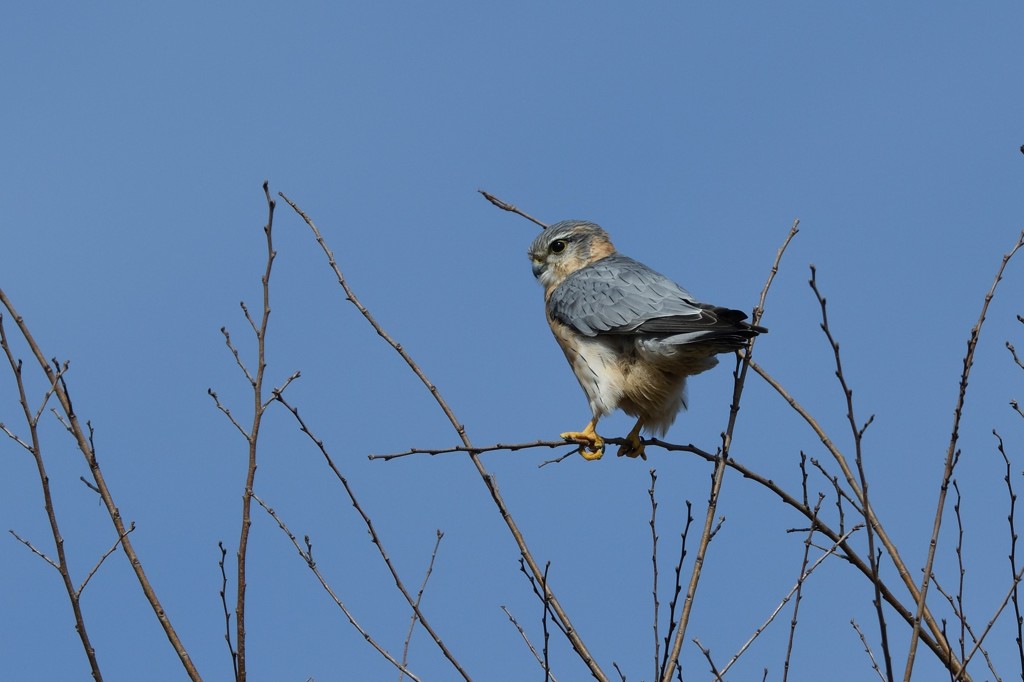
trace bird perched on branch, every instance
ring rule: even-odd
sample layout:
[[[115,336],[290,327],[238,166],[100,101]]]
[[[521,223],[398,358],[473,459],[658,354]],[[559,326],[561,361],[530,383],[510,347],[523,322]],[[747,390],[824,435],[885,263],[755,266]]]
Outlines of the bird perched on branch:
[[[767,329],[747,323],[744,312],[698,302],[683,288],[643,264],[617,252],[607,233],[594,223],[569,219],[549,226],[533,242],[528,251],[534,274],[544,287],[548,322],[588,399],[593,417],[582,431],[561,433],[563,439],[580,444],[579,452],[586,460],[602,458],[605,441],[595,431],[600,418],[618,409],[638,419],[617,455],[646,458],[639,431],[663,435],[686,406],[686,378],[710,369],[718,363],[716,354],[736,351]]]

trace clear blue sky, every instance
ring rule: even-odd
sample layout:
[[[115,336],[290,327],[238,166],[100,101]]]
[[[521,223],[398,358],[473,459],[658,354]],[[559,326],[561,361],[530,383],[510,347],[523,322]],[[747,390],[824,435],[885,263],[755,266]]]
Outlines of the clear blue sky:
[[[706,301],[752,309],[779,244],[795,217],[803,221],[769,299],[759,358],[849,451],[844,406],[807,278],[816,263],[861,420],[877,415],[865,441],[874,505],[915,572],[924,562],[965,342],[998,263],[1021,229],[1024,123],[1020,4],[696,3],[254,3],[11,4],[0,23],[0,281],[49,355],[72,361],[69,383],[79,415],[92,420],[99,457],[150,578],[206,680],[231,677],[220,604],[217,541],[237,545],[246,445],[205,393],[210,387],[245,421],[252,401],[218,330],[225,324],[251,364],[253,344],[237,302],[259,307],[265,178],[317,220],[357,294],[424,367],[479,444],[547,439],[587,422],[587,403],[544,323],[541,295],[524,256],[535,226],[489,206],[475,191],[486,188],[544,220],[588,218],[608,228],[620,249],[671,276]],[[408,585],[419,586],[438,528],[446,532],[423,607],[470,674],[481,680],[540,679],[540,670],[499,607],[505,604],[540,641],[540,608],[517,567],[518,551],[469,461],[460,455],[370,463],[367,454],[456,444],[457,438],[422,386],[345,301],[306,227],[281,201],[277,216],[268,382],[303,371],[287,392],[346,473]],[[658,469],[664,586],[687,498],[702,519],[711,468],[691,455],[652,450],[648,463],[607,458],[536,468],[551,451],[485,454],[513,514],[585,640],[607,673],[616,661],[631,682],[652,677],[648,470]],[[991,428],[1006,437],[1020,491],[1024,426],[1006,402],[1024,398],[1024,383],[1002,343],[1024,344],[1024,262],[1015,262],[989,312],[964,417],[960,481],[966,538],[966,609],[980,630],[1009,586],[1005,489]],[[265,423],[256,488],[298,535],[311,535],[319,565],[360,622],[387,648],[400,653],[409,613],[340,487],[285,411],[274,409]],[[396,679],[397,674],[345,621],[269,517],[256,512],[250,550],[249,663],[252,680]],[[730,474],[719,510],[727,519],[711,548],[690,629],[722,664],[739,648],[795,582],[806,523],[758,486]],[[84,679],[89,671],[56,573],[7,534],[0,541],[0,666],[18,680]],[[874,675],[849,620],[855,617],[878,650],[868,584],[843,562],[832,558],[806,584],[790,679],[864,680]],[[101,664],[109,680],[177,680],[185,677],[120,553],[89,585],[82,602]],[[732,454],[765,475],[799,490],[798,453],[827,458],[819,440],[762,380],[750,378]],[[74,573],[79,581],[115,538],[105,511],[77,478],[88,471],[66,435],[50,419],[43,442]],[[6,437],[0,441],[0,525],[50,549],[39,487],[29,456]],[[727,362],[691,383],[691,408],[669,432],[669,440],[716,448],[733,386]],[[789,610],[733,668],[734,679],[780,679]],[[432,644],[417,631],[409,666],[426,680],[454,678]],[[1010,615],[990,635],[987,646],[1002,677],[1018,675]],[[558,635],[552,635],[553,670],[563,682],[589,676]],[[954,518],[948,515],[939,551],[939,580],[955,585]],[[21,432],[11,375],[1,372],[0,419]],[[707,678],[707,663],[689,640],[683,658],[687,680]],[[895,658],[905,657],[908,629],[890,616]],[[927,651],[919,652],[918,679],[941,675]],[[603,422],[605,435],[622,435],[630,424],[622,415]]]

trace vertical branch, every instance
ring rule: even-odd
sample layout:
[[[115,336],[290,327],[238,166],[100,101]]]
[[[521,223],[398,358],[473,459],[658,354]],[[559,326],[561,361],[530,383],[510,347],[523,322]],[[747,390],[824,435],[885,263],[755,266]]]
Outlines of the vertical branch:
[[[70,573],[65,552],[63,536],[60,530],[52,497],[48,476],[43,459],[38,431],[39,416],[56,387],[58,381],[68,367],[67,363],[56,368],[55,377],[39,409],[33,414],[29,406],[23,379],[21,360],[16,360],[9,345],[3,322],[3,315],[0,313],[0,343],[15,378],[19,400],[29,432],[30,444],[17,439],[31,454],[35,462],[43,496],[44,507],[56,550],[57,560],[51,563],[58,570],[74,614],[75,626],[88,661],[93,679],[99,682],[102,676],[97,657],[89,637],[80,603],[80,591],[75,589]]]
[[[799,574],[802,579],[798,581],[795,596],[793,613],[791,619],[783,668],[782,682],[787,682],[794,642],[800,604],[802,599],[803,576],[805,575],[814,534],[817,529],[816,524],[813,520],[804,543],[804,549]],[[801,468],[804,473],[804,496],[805,506],[807,503],[806,480],[806,471],[804,465],[804,456],[801,452]],[[814,517],[816,517],[825,496],[819,493],[819,497],[814,509]]]
[[[260,428],[265,408],[262,389],[266,365],[265,354],[265,344],[270,312],[270,279],[273,262],[276,255],[273,246],[272,233],[275,201],[270,197],[268,183],[264,182],[263,186],[268,208],[267,222],[264,227],[267,255],[265,270],[261,279],[263,308],[258,327],[242,302],[241,306],[254,331],[257,341],[257,369],[251,379],[254,409],[252,426],[246,437],[248,442],[248,463],[242,499],[241,527],[237,554],[236,615],[237,682],[244,682],[247,676],[246,663],[246,636],[245,623],[247,551],[251,521],[251,507],[257,463],[257,446]]]
[[[940,486],[932,532],[920,587],[914,625],[912,630],[903,682],[909,682],[912,674],[920,631],[922,615],[924,613],[929,582],[932,572],[948,487],[952,476],[958,450],[959,426],[964,406],[969,378],[980,333],[985,320],[988,308],[1007,265],[1014,255],[1024,244],[1024,230],[1022,230],[1015,245],[1003,257],[993,282],[985,297],[978,320],[972,329],[963,361],[963,368],[960,379],[958,395],[954,411],[950,440],[946,455],[941,485]]]
[[[727,428],[722,435],[722,445],[720,456],[716,458],[703,532],[698,547],[682,613],[667,665],[660,682],[670,682],[681,651],[686,629],[699,582],[707,550],[712,536],[718,501],[728,460],[732,437],[740,406],[739,404],[756,338],[751,340],[745,351],[737,354],[737,368],[734,373],[734,390]],[[769,275],[762,290],[758,305],[753,311],[752,324],[757,325],[763,315],[765,302],[772,282],[778,271],[783,254],[791,241],[798,232],[799,220],[793,224],[782,244],[778,250]]]
[[[887,681],[893,682],[893,671],[886,623],[882,606],[879,571],[879,560],[875,550],[875,535],[871,521],[872,513],[868,495],[868,484],[863,463],[863,435],[873,420],[873,414],[862,426],[858,426],[854,413],[853,392],[847,383],[843,370],[839,344],[832,335],[828,320],[826,300],[817,287],[816,278],[816,267],[810,265],[811,275],[809,283],[820,306],[822,321],[820,325],[833,352],[836,368],[836,374],[845,398],[847,409],[847,416],[854,441],[855,451],[855,460],[860,485],[859,500],[864,516],[867,534],[868,554],[874,591],[873,603],[879,628],[881,648]]]
[[[107,485],[90,438],[86,434],[73,408],[67,387],[64,382],[61,370],[53,371],[23,318],[16,310],[4,291],[0,288],[0,302],[10,314],[46,377],[66,419],[63,423],[68,431],[72,435],[90,470],[95,490],[101,498],[117,534],[121,540],[120,544],[151,608],[190,679],[197,682],[201,678],[184,645],[181,641],[145,572],[143,564],[131,541],[117,505]]]
[[[1011,569],[1011,575],[1016,575],[1018,571],[1016,556],[1016,548],[1018,537],[1015,528],[1015,509],[1017,496],[1012,485],[1011,463],[1005,451],[1003,441],[1000,435],[993,428],[993,434],[997,439],[998,450],[1003,459],[1005,466],[1004,480],[1007,488],[1009,503],[1009,509],[1007,517],[1010,536],[1010,551],[1008,557]],[[1021,679],[1024,680],[1024,639],[1022,629],[1023,620],[1020,605],[1018,587],[1015,583],[1012,593],[1012,601],[1014,608],[1016,635],[1015,641],[1017,645],[1021,675]]]
[[[234,677],[237,681],[238,678],[238,658],[237,653],[233,645],[231,635],[231,619],[226,597],[227,585],[227,578],[225,566],[225,562],[227,551],[222,542],[218,542],[218,546],[221,554],[218,564],[221,573],[222,581],[219,595],[221,599],[225,623],[225,640],[229,649],[229,653],[231,657]]]
[[[655,496],[655,488],[657,477],[656,472],[654,468],[650,469],[651,486],[648,491],[651,504],[651,514],[650,523],[652,542],[653,587],[652,586],[653,604],[654,665],[654,680],[659,679],[660,663],[659,616],[658,577],[658,567],[657,554],[658,536],[656,530],[656,522],[657,504]]]
[[[417,608],[413,611],[408,632],[404,644],[401,662],[402,666],[407,666],[409,647],[418,617],[417,610],[421,602],[428,581],[432,573],[439,546],[444,534],[439,528],[436,532],[436,541],[421,585],[416,597],[415,603]],[[401,682],[404,678],[404,670],[400,670],[398,681]]]
[[[348,301],[352,303],[380,337],[395,350],[428,390],[459,436],[464,446],[469,449],[468,455],[491,496],[519,549],[521,555],[535,579],[542,579],[542,571],[527,545],[524,537],[514,520],[498,489],[495,477],[485,468],[464,427],[440,392],[410,355],[376,320],[369,311],[359,300],[345,279],[331,250],[311,218],[284,194],[279,194],[307,224],[327,258],[333,272]],[[554,592],[545,584],[544,588],[560,627],[565,633],[575,651],[594,677],[601,682],[608,682],[608,678],[589,651]]]

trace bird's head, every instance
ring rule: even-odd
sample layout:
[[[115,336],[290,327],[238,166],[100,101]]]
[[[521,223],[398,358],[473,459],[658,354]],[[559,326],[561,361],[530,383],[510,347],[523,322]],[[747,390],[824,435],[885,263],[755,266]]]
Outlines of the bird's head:
[[[590,222],[575,220],[568,220],[553,224],[539,234],[528,249],[528,255],[531,260],[533,273],[549,292],[570,274],[598,260],[614,253],[615,248],[606,232],[599,226]]]

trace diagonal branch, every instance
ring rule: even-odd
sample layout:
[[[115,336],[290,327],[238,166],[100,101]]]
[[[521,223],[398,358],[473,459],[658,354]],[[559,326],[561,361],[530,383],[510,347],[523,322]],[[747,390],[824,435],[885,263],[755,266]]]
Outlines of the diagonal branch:
[[[396,351],[431,394],[467,448],[473,447],[464,427],[458,420],[445,399],[419,366],[402,346],[389,335],[359,300],[345,279],[331,250],[310,217],[285,195],[279,194],[304,221],[311,230],[328,259],[329,264],[348,300],[352,303],[380,337]],[[495,477],[487,471],[478,455],[470,450],[468,455],[490,494],[518,547],[521,555],[528,565],[535,578],[540,579],[543,573],[527,545],[524,537],[514,520],[498,489]],[[594,677],[602,682],[607,682],[607,678],[589,651],[570,620],[568,615],[549,586],[544,587],[549,593],[551,608],[564,629],[571,645]]]
[[[982,327],[984,323],[989,305],[1001,280],[1006,267],[1016,252],[1024,246],[1024,230],[1022,230],[1014,246],[1003,257],[993,282],[984,299],[978,320],[972,329],[968,342],[959,384],[959,390],[954,413],[950,440],[946,455],[942,481],[939,492],[932,532],[917,601],[917,611],[911,637],[904,676],[904,682],[909,682],[912,674],[920,628],[920,622],[926,608],[925,604],[930,577],[931,577],[949,482],[952,476],[958,450],[960,422],[965,402],[967,388],[975,352]]]
[[[704,528],[695,558],[688,589],[674,643],[661,682],[670,682],[680,654],[685,633],[700,578],[708,546],[713,535],[713,524],[729,456],[733,433],[739,412],[739,404],[756,338],[750,341],[744,353],[737,353],[737,368],[734,374],[734,389],[728,424],[722,436],[721,455],[716,459]],[[778,251],[764,286],[758,303],[753,312],[752,324],[757,325],[763,315],[767,295],[788,245],[799,231],[799,221],[795,220]]]

